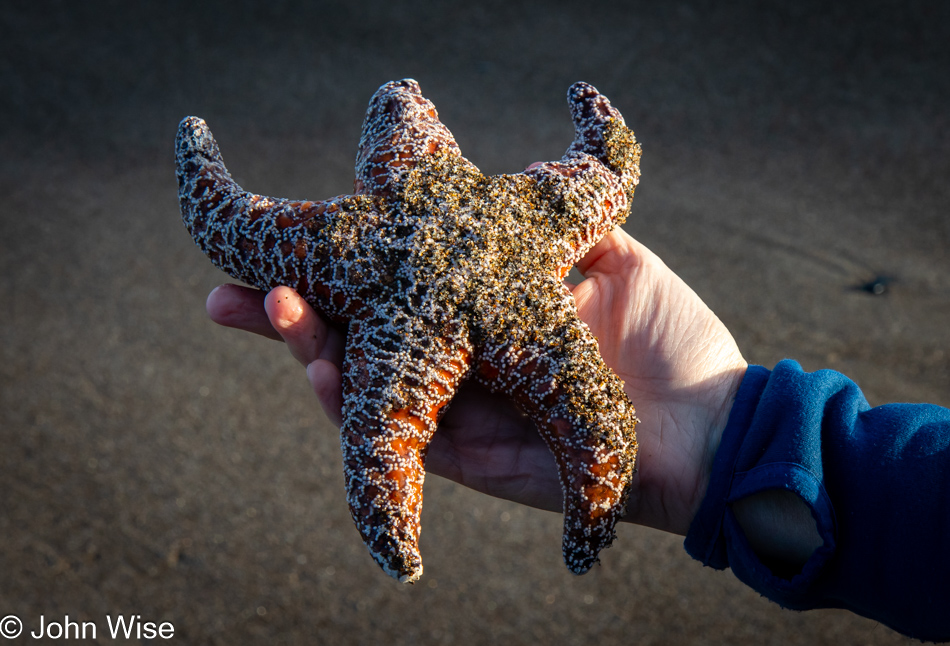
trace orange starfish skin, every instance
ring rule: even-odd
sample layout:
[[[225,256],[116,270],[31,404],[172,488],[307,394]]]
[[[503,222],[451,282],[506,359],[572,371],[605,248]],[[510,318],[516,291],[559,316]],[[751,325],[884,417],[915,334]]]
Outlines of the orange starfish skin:
[[[591,86],[578,82],[568,92],[576,138],[560,161],[536,165],[519,174],[484,177],[460,152],[456,142],[414,80],[408,79],[383,85],[371,99],[358,148],[355,193],[317,202],[274,199],[248,193],[232,182],[205,122],[191,116],[181,122],[176,145],[179,192],[183,221],[199,246],[224,272],[264,290],[287,284],[330,319],[348,325],[343,371],[344,405],[341,438],[347,494],[353,519],[370,552],[385,571],[401,581],[416,581],[423,571],[418,549],[425,452],[440,419],[462,382],[471,376],[494,391],[508,394],[533,419],[556,459],[564,494],[564,558],[571,571],[585,573],[614,538],[614,526],[624,510],[636,459],[635,412],[618,377],[603,363],[594,337],[577,315],[573,297],[561,280],[569,268],[626,216],[639,176],[640,148],[617,110]]]

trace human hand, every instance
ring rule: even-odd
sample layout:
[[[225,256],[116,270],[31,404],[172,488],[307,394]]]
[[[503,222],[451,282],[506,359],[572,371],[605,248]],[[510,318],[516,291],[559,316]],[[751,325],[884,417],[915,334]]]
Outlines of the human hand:
[[[734,397],[747,365],[727,329],[698,296],[653,253],[617,228],[597,244],[577,266],[586,279],[572,288],[580,315],[598,339],[600,350],[607,364],[620,376],[642,422],[636,427],[640,450],[626,520],[684,535],[705,493],[713,458]],[[425,469],[487,494],[554,511],[562,511],[562,496],[554,459],[531,421],[503,396],[494,395],[473,382],[467,382],[456,396],[430,444]],[[268,293],[227,284],[212,292],[206,305],[213,321],[285,341],[293,355],[307,368],[308,378],[327,415],[338,427],[341,422],[343,333],[328,325],[291,288],[279,287]]]

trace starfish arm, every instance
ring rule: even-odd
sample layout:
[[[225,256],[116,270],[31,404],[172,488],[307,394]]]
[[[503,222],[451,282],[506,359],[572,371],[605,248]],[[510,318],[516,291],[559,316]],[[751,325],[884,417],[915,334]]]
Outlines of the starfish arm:
[[[234,182],[224,164],[218,146],[205,122],[195,117],[187,117],[180,125],[176,145],[177,172],[182,220],[197,244],[216,266],[235,278],[265,291],[284,284],[294,288],[309,302],[334,319],[344,315],[353,300],[345,281],[335,275],[341,274],[338,258],[345,252],[340,248],[338,227],[329,226],[350,211],[357,211],[358,215],[349,219],[371,226],[379,217],[375,204],[367,197],[341,196],[322,201],[297,201],[266,197],[247,192]]]
[[[626,126],[622,114],[611,104],[609,100],[590,84],[578,81],[569,88],[567,97],[575,130],[575,138],[565,153],[563,160],[582,158],[589,156],[595,158],[620,176],[621,181],[625,184],[632,182],[635,187],[639,177],[639,167],[635,164],[628,164],[629,160],[617,153],[624,152],[631,154],[635,152],[615,150],[625,144],[636,147],[636,161],[639,161],[639,148]],[[631,141],[615,141],[624,129],[630,135]]]
[[[623,223],[628,215],[632,198],[640,176],[639,162],[641,147],[630,130],[626,128],[622,115],[593,87],[585,83],[576,83],[569,90],[568,99],[575,128],[575,138],[560,161],[536,164],[523,173],[536,180],[551,209],[568,213],[567,225],[560,243],[563,247],[562,273],[564,274],[615,226]]]
[[[605,364],[598,350],[597,342],[585,324],[565,307],[551,334],[542,339],[505,337],[486,344],[476,359],[475,378],[493,390],[507,393],[534,421],[556,460],[563,491],[564,531],[562,546],[565,562],[572,573],[583,574],[596,562],[600,551],[612,543],[615,525],[624,513],[637,454],[635,409],[623,390],[623,382]],[[572,298],[565,288],[563,298]]]
[[[629,210],[629,200],[619,179],[598,161],[589,158],[543,163],[523,173],[537,180],[539,191],[544,197],[549,219],[557,233],[548,237],[548,243],[554,256],[558,258],[559,272],[562,278],[602,238],[616,225],[623,223]]]
[[[344,421],[341,431],[345,481],[351,514],[358,530],[373,557],[386,573],[403,582],[414,582],[422,575],[422,562],[418,548],[425,454],[445,407],[455,394],[460,383],[470,372],[471,348],[466,344],[454,343],[435,335],[420,322],[388,308],[381,308],[374,318],[350,322],[344,365]]]
[[[461,157],[461,152],[451,132],[441,123],[433,103],[422,96],[418,83],[411,78],[387,83],[380,87],[371,99],[363,124],[356,162],[355,190],[358,194],[366,193],[387,197],[393,194],[407,172],[413,168],[422,156],[440,152]]]

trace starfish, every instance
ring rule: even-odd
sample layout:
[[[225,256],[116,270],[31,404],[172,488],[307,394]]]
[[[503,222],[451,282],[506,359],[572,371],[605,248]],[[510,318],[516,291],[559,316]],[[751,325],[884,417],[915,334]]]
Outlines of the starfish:
[[[635,411],[618,376],[603,363],[595,336],[579,318],[573,296],[562,280],[575,262],[627,216],[639,175],[640,146],[618,112],[593,86],[577,82],[567,93],[576,136],[561,161],[535,164],[519,174],[484,176],[462,153],[415,80],[407,79],[383,85],[371,99],[359,139],[354,193],[316,202],[275,199],[246,192],[231,179],[208,127],[203,120],[190,116],[180,123],[176,145],[180,206],[186,228],[215,265],[235,278],[264,290],[289,285],[329,320],[346,326],[341,439],[348,504],[357,528],[375,560],[390,575],[405,583],[417,580],[423,571],[418,547],[426,449],[460,384],[470,378],[509,396],[533,420],[556,460],[563,493],[564,524],[563,555],[568,568],[579,575],[589,569],[615,537],[615,524],[624,512],[636,460]]]

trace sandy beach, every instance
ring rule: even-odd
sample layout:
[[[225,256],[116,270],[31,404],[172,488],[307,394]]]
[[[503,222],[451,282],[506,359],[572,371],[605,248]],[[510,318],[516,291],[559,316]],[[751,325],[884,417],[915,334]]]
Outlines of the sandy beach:
[[[856,380],[872,404],[899,401],[950,404],[950,7],[942,2],[750,2],[618,3],[612,8],[569,2],[214,2],[8,2],[0,11],[0,486],[0,615],[22,619],[24,644],[43,622],[92,624],[99,643],[140,642],[108,631],[119,615],[174,628],[150,643],[215,644],[916,644],[880,624],[842,611],[790,612],[762,598],[727,572],[707,569],[684,553],[682,538],[624,523],[599,566],[577,578],[561,563],[561,516],[477,494],[433,475],[426,482],[422,540],[426,575],[413,587],[397,584],[376,567],[354,528],[345,502],[338,432],[323,415],[301,368],[279,343],[213,325],[203,309],[208,292],[229,279],[206,260],[180,224],[174,168],[174,132],[186,114],[206,118],[238,183],[261,194],[315,200],[352,191],[355,147],[368,98],[384,81],[416,78],[469,159],[487,173],[518,172],[534,161],[560,158],[573,136],[564,93],[575,80],[591,82],[619,108],[643,145],[642,178],[626,228],[688,282],[730,328],[748,362],[770,367],[788,356],[810,370],[833,367]]]

